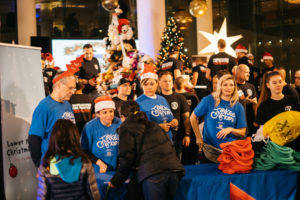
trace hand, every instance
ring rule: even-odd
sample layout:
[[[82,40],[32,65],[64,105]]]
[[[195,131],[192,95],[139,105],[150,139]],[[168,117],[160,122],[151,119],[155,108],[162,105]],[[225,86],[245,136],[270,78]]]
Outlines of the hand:
[[[168,132],[170,128],[170,127],[169,123],[162,123],[158,125],[166,132]]]
[[[99,167],[100,168],[99,172],[101,173],[105,173],[107,170],[107,165],[99,159],[98,159],[96,163]]]
[[[178,126],[178,120],[174,118],[171,122],[169,122],[170,127],[172,127],[173,128]]]
[[[108,186],[111,188],[117,188],[110,182],[109,181]]]
[[[96,80],[93,78],[88,80],[89,85],[94,86],[96,86]]]
[[[197,140],[196,143],[198,145],[199,149],[198,151],[201,152],[203,151],[203,140],[201,137],[201,140]]]
[[[85,85],[88,84],[88,80],[86,79],[82,79],[82,83]]]
[[[216,137],[219,139],[223,139],[229,134],[232,132],[232,128],[230,127],[223,129],[217,133]]]
[[[182,143],[183,141],[183,146],[186,147],[188,147],[190,144],[190,140],[191,142],[190,137],[191,136],[186,136],[184,137]]]
[[[257,98],[255,98],[255,97],[251,99],[248,95],[245,99],[247,104],[257,104]]]

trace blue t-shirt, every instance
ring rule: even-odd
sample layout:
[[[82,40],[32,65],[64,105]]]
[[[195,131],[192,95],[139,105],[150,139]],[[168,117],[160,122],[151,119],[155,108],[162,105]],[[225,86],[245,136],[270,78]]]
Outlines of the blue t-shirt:
[[[99,159],[103,161],[107,166],[107,170],[111,171],[116,169],[117,163],[118,150],[119,138],[117,131],[122,122],[119,118],[115,117],[111,126],[107,127],[102,124],[99,118],[95,118],[89,122],[85,125],[82,131],[81,138],[81,144],[82,148],[90,152]]]
[[[208,144],[212,145],[215,147],[220,148],[220,144],[223,143],[233,141],[237,139],[237,137],[231,133],[227,135],[224,139],[218,139],[216,136],[219,131],[225,128],[231,127],[236,129],[241,128],[246,128],[247,126],[245,112],[243,107],[238,101],[232,108],[229,101],[221,100],[220,104],[215,108],[215,101],[212,95],[208,96],[204,97],[194,110],[196,117],[205,116],[204,126],[203,133],[203,141]]]
[[[41,101],[34,111],[32,118],[32,122],[29,131],[29,135],[34,135],[38,136],[42,138],[42,146],[41,144],[42,158],[46,152],[48,147],[48,143],[53,127],[55,123],[58,119],[68,119],[71,121],[75,124],[75,119],[71,104],[67,101],[65,101],[62,103],[56,101],[52,99],[49,95]]]
[[[143,94],[144,95],[142,95],[136,99],[136,101],[139,105],[141,111],[145,112],[149,120],[158,123],[158,124],[163,123],[168,123],[172,121],[174,117],[167,101],[165,98],[157,94],[155,99],[151,98]],[[168,134],[170,139],[172,140],[172,133],[170,129],[167,133]]]

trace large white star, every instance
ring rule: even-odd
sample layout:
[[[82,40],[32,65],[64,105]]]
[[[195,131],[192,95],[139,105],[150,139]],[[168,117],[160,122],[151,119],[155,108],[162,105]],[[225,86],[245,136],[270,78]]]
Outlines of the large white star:
[[[236,57],[236,54],[234,50],[231,46],[231,44],[232,44],[243,37],[241,34],[236,36],[227,37],[227,27],[226,18],[225,18],[218,34],[215,30],[213,34],[207,32],[201,31],[199,31],[202,35],[210,41],[210,44],[200,51],[199,53],[216,53],[218,52],[218,48],[217,43],[219,39],[224,39],[226,42],[226,47],[225,52],[229,54],[234,57]]]

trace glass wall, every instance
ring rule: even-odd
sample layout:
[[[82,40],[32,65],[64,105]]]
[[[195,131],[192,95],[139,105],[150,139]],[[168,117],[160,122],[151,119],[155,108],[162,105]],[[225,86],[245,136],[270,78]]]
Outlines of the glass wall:
[[[191,58],[191,56],[197,54],[197,41],[196,18],[194,17],[192,17],[193,20],[191,24],[189,25],[188,29],[182,31],[184,35],[184,45],[186,48],[187,52],[186,52],[189,57]],[[189,5],[189,1],[168,0],[167,0],[165,1],[166,13],[166,23],[170,16],[174,16],[175,12],[179,10],[184,10],[188,12],[189,14],[189,9],[188,11]]]
[[[17,15],[16,4],[16,0],[1,0],[0,3],[0,42],[10,43],[14,40],[17,44],[18,33],[17,35]]]
[[[286,67],[287,73],[287,82],[293,81],[293,75],[296,69],[300,69],[300,62],[297,57],[300,53],[299,42],[300,44],[300,4],[289,4],[287,0],[213,0],[213,24],[214,30],[218,30],[220,27],[225,17],[227,18],[227,27],[228,36],[242,34],[243,38],[232,45],[234,49],[239,43],[245,46],[255,57],[255,65],[261,69],[265,67],[260,61],[265,51],[266,52],[270,52],[274,58],[274,65]]]
[[[101,39],[107,36],[108,27],[111,22],[111,14],[103,8],[101,4],[101,0],[88,0],[90,1],[82,0],[36,0],[37,26],[37,36],[46,36],[54,38],[80,38]],[[136,28],[136,5],[135,0],[119,0],[120,7],[123,11],[122,17],[126,17],[130,20],[132,28]]]

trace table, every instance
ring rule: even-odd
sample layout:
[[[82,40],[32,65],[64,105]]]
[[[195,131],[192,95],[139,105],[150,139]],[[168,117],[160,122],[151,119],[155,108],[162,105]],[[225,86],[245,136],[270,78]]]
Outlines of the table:
[[[294,200],[296,195],[298,172],[278,169],[267,171],[260,171],[252,170],[251,173],[243,174],[225,174],[218,170],[218,164],[202,164],[200,165],[195,165],[185,166],[186,174],[181,180],[178,187],[176,195],[176,200],[197,200],[203,199],[207,200],[230,199],[230,183],[231,183],[255,199],[260,200]],[[109,173],[102,174],[96,173],[96,177],[102,200],[104,197],[106,192],[107,184],[115,172],[107,172]],[[119,189],[112,189],[109,195],[109,199],[124,199],[126,191],[126,185],[124,185]]]

